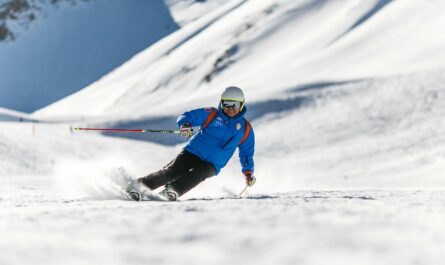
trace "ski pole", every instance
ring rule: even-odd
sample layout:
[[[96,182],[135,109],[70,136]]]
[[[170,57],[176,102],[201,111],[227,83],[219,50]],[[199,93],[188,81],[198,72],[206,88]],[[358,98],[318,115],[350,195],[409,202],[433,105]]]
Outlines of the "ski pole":
[[[240,192],[239,197],[241,197],[245,191],[246,191],[249,186],[247,184],[246,187]]]
[[[178,134],[181,132],[178,130],[162,130],[142,129],[130,129],[110,128],[85,128],[77,127],[79,128],[74,128],[75,131],[98,131],[115,132],[119,132],[138,133],[153,133]]]

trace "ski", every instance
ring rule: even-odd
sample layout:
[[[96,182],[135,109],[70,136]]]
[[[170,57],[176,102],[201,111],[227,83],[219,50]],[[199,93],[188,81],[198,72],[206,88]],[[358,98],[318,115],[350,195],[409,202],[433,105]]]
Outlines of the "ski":
[[[149,189],[147,188],[141,183],[136,180],[130,180],[127,185],[126,189],[125,190],[127,194],[128,199],[135,201],[167,201],[167,199],[160,195],[154,193]]]

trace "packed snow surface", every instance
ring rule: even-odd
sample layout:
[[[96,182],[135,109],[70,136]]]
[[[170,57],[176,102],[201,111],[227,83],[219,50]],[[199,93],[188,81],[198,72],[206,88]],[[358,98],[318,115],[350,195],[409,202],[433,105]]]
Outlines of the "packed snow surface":
[[[166,202],[139,202],[114,200],[63,199],[52,194],[53,190],[44,187],[36,190],[34,185],[18,186],[21,192],[3,195],[0,204],[0,233],[1,264],[32,264],[41,265],[72,264],[275,264],[330,265],[359,264],[365,265],[384,264],[400,264],[409,265],[422,264],[435,265],[443,264],[445,241],[443,222],[445,215],[445,199],[443,191],[404,191],[396,190],[378,191],[366,190],[344,191],[301,191],[289,193],[272,193],[239,198],[228,196],[217,198],[200,197],[176,203]]]

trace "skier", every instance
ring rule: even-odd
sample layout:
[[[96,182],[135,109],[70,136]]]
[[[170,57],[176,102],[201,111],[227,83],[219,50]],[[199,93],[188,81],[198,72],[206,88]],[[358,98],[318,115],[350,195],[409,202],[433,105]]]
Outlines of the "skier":
[[[158,193],[169,200],[174,201],[206,179],[218,174],[232,156],[238,146],[240,162],[247,186],[253,186],[256,180],[253,175],[254,169],[254,133],[248,121],[243,117],[248,109],[244,106],[245,100],[244,95],[241,89],[231,85],[222,93],[219,108],[203,108],[185,112],[177,120],[181,136],[190,140],[181,152],[168,164],[162,169],[137,180],[137,182],[153,190],[165,185],[165,189]],[[201,126],[201,130],[193,135],[193,126]],[[141,195],[129,193],[134,199],[139,200]]]

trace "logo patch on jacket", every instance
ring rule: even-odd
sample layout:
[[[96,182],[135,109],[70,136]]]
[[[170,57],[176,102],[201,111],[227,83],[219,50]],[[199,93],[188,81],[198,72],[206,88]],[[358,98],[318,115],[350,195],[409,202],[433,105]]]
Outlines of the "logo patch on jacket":
[[[215,123],[215,125],[220,126],[224,126],[224,122],[222,118],[221,117],[217,117]]]
[[[242,126],[240,125],[242,124],[238,123],[236,125],[236,129],[239,130],[240,130]]]

